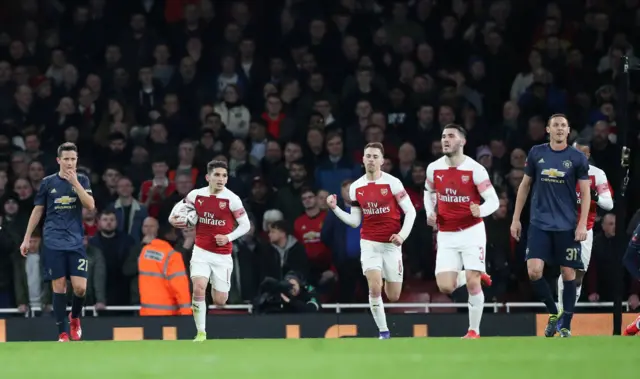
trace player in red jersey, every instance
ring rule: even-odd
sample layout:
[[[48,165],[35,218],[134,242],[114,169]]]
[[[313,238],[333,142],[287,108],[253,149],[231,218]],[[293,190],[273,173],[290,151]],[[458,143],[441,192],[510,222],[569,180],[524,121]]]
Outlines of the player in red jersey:
[[[362,270],[368,281],[370,307],[374,320],[378,326],[380,339],[389,339],[390,335],[386,320],[381,294],[384,280],[384,289],[389,301],[397,301],[401,293],[403,278],[403,266],[401,245],[411,232],[416,215],[415,209],[400,180],[380,170],[384,160],[384,149],[381,143],[370,143],[365,146],[363,161],[367,173],[352,183],[349,189],[349,198],[344,201],[351,201],[351,212],[347,213],[337,206],[335,194],[327,197],[327,203],[337,217],[350,226],[356,228],[362,222],[360,246]],[[401,226],[401,208],[405,215],[404,221]]]
[[[587,222],[587,238],[581,242],[581,257],[584,267],[582,270],[576,270],[576,303],[580,297],[582,286],[582,282],[589,265],[593,241],[593,228],[597,213],[597,206],[609,212],[614,205],[609,183],[604,171],[590,164],[588,174],[590,179],[591,197],[591,202]],[[558,277],[558,311],[561,312],[563,308],[562,294],[564,289],[562,276]],[[574,147],[584,153],[590,159],[590,147],[588,143],[576,142]],[[575,188],[578,200],[578,218],[580,213],[580,190],[579,185]]]
[[[444,156],[427,166],[424,201],[428,224],[438,228],[437,236],[436,275],[437,284],[442,293],[449,294],[466,283],[469,295],[469,331],[463,338],[479,338],[479,328],[484,307],[484,294],[482,290],[482,283],[490,284],[490,278],[485,272],[485,259],[486,237],[485,227],[482,218],[488,216],[499,208],[499,199],[485,168],[471,158],[463,154],[463,148],[466,142],[466,132],[460,125],[450,124],[443,129],[442,142]],[[434,196],[437,209],[434,205]],[[482,198],[484,202],[480,205]]]
[[[183,216],[185,208],[194,208],[198,216],[198,221],[195,227],[196,231],[195,243],[190,264],[191,277],[193,285],[193,294],[192,305],[194,318],[197,330],[197,335],[194,341],[200,342],[206,340],[206,313],[205,292],[209,281],[212,286],[212,295],[215,305],[225,305],[230,288],[230,276],[233,269],[232,250],[232,242],[247,233],[250,229],[250,222],[240,198],[230,190],[225,187],[228,179],[228,171],[226,163],[221,161],[211,161],[207,166],[207,172],[206,179],[210,186],[192,190],[183,201],[177,204],[172,211],[170,218],[171,224],[179,228],[184,228],[186,224]],[[239,225],[234,229],[235,222]]]

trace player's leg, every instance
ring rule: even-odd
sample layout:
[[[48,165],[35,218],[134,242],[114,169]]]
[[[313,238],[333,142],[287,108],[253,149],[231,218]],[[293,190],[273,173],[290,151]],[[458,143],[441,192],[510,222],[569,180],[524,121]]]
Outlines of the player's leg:
[[[65,254],[61,251],[48,249],[45,245],[41,250],[41,255],[44,271],[44,279],[51,282],[52,290],[52,302],[54,317],[55,318],[59,336],[58,341],[63,342],[69,341],[69,334],[68,321],[66,316],[67,296],[67,267]]]
[[[636,336],[640,331],[640,314],[631,324],[627,325],[623,332],[623,336]]]
[[[379,330],[380,339],[386,339],[390,337],[389,329],[388,328],[381,294],[383,285],[382,272],[383,265],[382,252],[379,248],[379,243],[365,240],[361,240],[361,259],[362,269],[367,281],[369,292],[369,303],[371,312],[374,320]]]
[[[461,270],[458,274],[456,282],[456,289],[467,285],[467,276],[465,268],[465,269]],[[489,287],[492,285],[492,280],[490,274],[489,276],[486,272],[482,272],[480,278],[482,286]]]
[[[588,268],[590,260],[593,240],[593,230],[589,230],[587,233],[587,240],[580,242],[581,248],[581,257],[583,264],[584,268],[580,270],[576,270],[576,279],[575,277],[576,291],[575,302],[577,303],[581,294],[583,280]],[[558,307],[561,313],[563,309],[563,303],[564,281],[562,276],[558,276]]]
[[[214,257],[215,262],[212,266],[211,284],[212,286],[212,297],[213,301],[216,306],[224,306],[228,299],[230,288],[230,280],[233,269],[233,261],[231,255],[223,255],[215,254]]]
[[[466,284],[468,291],[469,330],[465,338],[478,338],[480,335],[480,327],[485,301],[484,293],[482,289],[482,274],[486,272],[485,258],[486,232],[483,224],[478,224],[469,230],[469,237],[464,239],[469,244],[461,253],[462,263],[465,268]]]
[[[462,271],[462,258],[460,254],[458,233],[438,232],[437,237],[437,249],[435,269],[435,275],[437,284],[440,292],[449,295],[453,293],[459,286],[459,272]],[[466,283],[466,277],[461,281],[464,286]]]
[[[73,290],[72,303],[72,309],[69,315],[70,327],[70,336],[72,340],[80,340],[82,335],[82,330],[80,322],[80,316],[84,305],[87,286],[88,266],[88,260],[84,248],[80,251],[68,252],[68,272],[70,272],[71,285]]]
[[[194,249],[194,252],[190,264],[190,272],[192,283],[193,292],[192,299],[192,307],[194,320],[197,331],[197,334],[194,340],[198,342],[206,340],[206,318],[207,310],[205,298],[206,294],[206,289],[212,274],[211,264],[207,260],[206,253],[199,252]]]
[[[554,261],[553,250],[553,242],[550,232],[544,231],[531,224],[528,231],[526,259],[528,275],[533,289],[540,301],[544,303],[549,314],[548,323],[545,332],[545,337],[553,337],[556,332],[556,328],[559,316],[557,306],[553,298],[553,294],[548,282],[543,276],[545,261]]]
[[[563,282],[563,291],[562,298],[564,309],[558,327],[561,337],[569,337],[571,329],[571,322],[574,312],[577,289],[575,280],[576,278],[576,271],[584,268],[581,256],[581,243],[575,240],[575,231],[563,231],[554,233],[555,254],[561,267],[561,275]]]
[[[391,302],[395,302],[399,300],[401,294],[403,281],[403,273],[404,275],[403,265],[402,248],[389,243],[385,245],[385,250],[382,257],[383,259],[383,270],[382,270],[384,282],[384,289],[388,299]]]

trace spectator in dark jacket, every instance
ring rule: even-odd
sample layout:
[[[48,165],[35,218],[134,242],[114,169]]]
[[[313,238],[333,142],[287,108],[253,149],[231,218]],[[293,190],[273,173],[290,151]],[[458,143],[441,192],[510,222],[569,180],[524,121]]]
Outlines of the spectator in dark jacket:
[[[343,140],[340,134],[336,133],[329,133],[326,139],[326,148],[329,155],[318,164],[316,170],[315,177],[318,188],[328,191],[330,193],[340,193],[341,183],[347,179],[355,179],[361,175],[361,170],[359,166],[354,165],[350,158],[344,154],[344,147]]]
[[[277,280],[283,279],[286,273],[293,270],[297,272],[304,278],[308,277],[309,265],[307,256],[303,246],[290,234],[284,221],[276,221],[269,227],[269,243],[260,247],[260,251],[258,255],[261,261],[259,267],[261,271],[260,277],[260,281],[267,277],[271,277]]]

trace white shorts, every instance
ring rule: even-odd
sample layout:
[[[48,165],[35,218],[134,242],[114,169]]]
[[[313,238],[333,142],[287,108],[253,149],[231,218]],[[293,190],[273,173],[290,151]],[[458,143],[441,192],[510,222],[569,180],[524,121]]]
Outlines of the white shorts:
[[[486,268],[485,261],[486,237],[485,226],[483,222],[461,231],[447,232],[438,231],[437,236],[437,249],[435,275],[442,272],[458,272],[464,269],[485,272]]]
[[[370,270],[376,270],[381,271],[383,279],[389,282],[403,282],[403,263],[401,246],[397,246],[392,243],[387,243],[364,240],[360,240],[361,254],[361,262],[363,274]]]
[[[581,241],[581,257],[584,267],[583,271],[587,271],[589,265],[591,254],[593,242],[593,230],[588,230],[586,239],[583,241]]]
[[[198,247],[194,246],[190,264],[190,277],[201,277],[208,278],[212,286],[216,291],[228,293],[230,290],[230,276],[233,270],[233,260],[231,255],[226,255],[209,252]]]

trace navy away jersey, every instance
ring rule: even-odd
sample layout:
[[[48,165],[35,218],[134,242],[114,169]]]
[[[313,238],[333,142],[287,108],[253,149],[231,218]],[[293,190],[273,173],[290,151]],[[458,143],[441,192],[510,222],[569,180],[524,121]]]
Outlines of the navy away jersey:
[[[82,205],[80,200],[71,184],[67,181],[63,179],[57,173],[44,177],[34,201],[35,205],[44,207],[44,216],[43,243],[47,248],[57,250],[71,250],[83,247],[83,240],[84,234],[82,216]],[[78,181],[87,192],[91,195],[90,182],[87,176],[78,173]]]
[[[555,151],[547,144],[533,146],[528,155],[525,167],[525,172],[532,180],[532,191],[530,223],[543,230],[550,231],[562,231],[575,230],[577,223],[577,200],[576,187],[579,180],[588,180],[589,164],[585,154],[571,146],[561,151]]]

